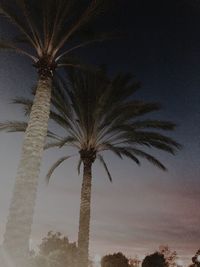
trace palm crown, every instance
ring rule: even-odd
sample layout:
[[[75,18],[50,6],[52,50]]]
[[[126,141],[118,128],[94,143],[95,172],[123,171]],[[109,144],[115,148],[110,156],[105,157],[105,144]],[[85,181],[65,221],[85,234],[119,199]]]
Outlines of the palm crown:
[[[8,19],[18,30],[19,34],[11,40],[0,40],[0,49],[10,50],[27,56],[32,59],[39,73],[44,75],[52,73],[56,67],[69,65],[78,66],[79,62],[71,55],[76,49],[87,45],[92,42],[101,41],[108,37],[108,35],[94,33],[92,29],[88,27],[88,22],[92,19],[104,9],[103,7],[105,2],[101,0],[91,0],[88,6],[85,5],[84,1],[70,0],[51,0],[33,1],[21,0],[11,1],[1,0],[0,7],[0,14]]]
[[[134,161],[135,163],[140,164],[140,158],[144,158],[163,170],[167,168],[157,159],[146,151],[150,148],[154,148],[174,154],[176,150],[180,148],[179,144],[171,138],[161,133],[161,131],[172,130],[175,128],[175,124],[171,122],[152,119],[145,119],[150,112],[159,111],[161,107],[158,103],[149,103],[142,101],[135,100],[134,94],[140,88],[140,84],[133,79],[132,75],[128,74],[118,74],[112,80],[107,78],[103,72],[94,73],[90,73],[86,71],[74,71],[69,71],[67,81],[60,77],[54,84],[54,88],[52,98],[52,108],[50,114],[50,118],[66,131],[65,137],[56,137],[56,135],[49,131],[49,136],[57,139],[56,140],[46,144],[46,148],[57,147],[63,147],[69,145],[74,147],[79,151],[80,155],[79,170],[83,159],[88,158],[93,162],[97,157],[105,168],[110,180],[111,176],[103,157],[103,152],[109,150],[121,158],[126,157]],[[7,122],[0,125],[0,129],[6,129],[9,131],[24,131],[26,127],[26,122]],[[23,105],[25,113],[29,114],[32,103],[30,99],[18,98],[13,102]],[[70,156],[61,158],[52,166],[47,176],[48,180],[56,167]]]

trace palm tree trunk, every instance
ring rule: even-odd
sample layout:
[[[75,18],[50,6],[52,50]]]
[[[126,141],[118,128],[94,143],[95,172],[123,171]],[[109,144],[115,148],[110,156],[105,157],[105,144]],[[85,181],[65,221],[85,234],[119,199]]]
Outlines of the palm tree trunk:
[[[10,206],[9,213],[4,236],[4,247],[17,264],[21,267],[21,263],[24,261],[24,257],[28,255],[29,251],[29,241],[31,233],[31,228],[33,220],[34,211],[38,182],[39,173],[45,139],[47,134],[48,122],[50,110],[52,79],[51,77],[43,77],[39,79],[34,102],[31,111],[29,123],[25,133],[25,137],[22,148],[21,160],[19,164],[13,193]]]
[[[84,160],[83,165],[84,163],[83,177],[81,193],[80,215],[79,219],[79,223],[78,244],[78,250],[79,256],[77,260],[78,260],[78,267],[88,267],[89,244],[90,219],[91,201],[91,190],[92,182],[91,184],[92,176],[92,162],[89,160]]]

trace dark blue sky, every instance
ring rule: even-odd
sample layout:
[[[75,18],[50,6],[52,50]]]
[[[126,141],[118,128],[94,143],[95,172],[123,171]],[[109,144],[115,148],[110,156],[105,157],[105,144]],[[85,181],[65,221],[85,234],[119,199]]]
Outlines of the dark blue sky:
[[[98,64],[107,62],[111,73],[123,71],[132,72],[142,84],[142,89],[138,95],[147,100],[158,101],[163,105],[163,111],[161,116],[174,121],[178,124],[177,135],[178,139],[189,149],[192,155],[192,159],[199,164],[200,140],[200,111],[199,107],[200,99],[200,25],[200,2],[193,0],[171,0],[163,1],[131,0],[121,1],[119,0],[114,2],[112,11],[108,13],[104,21],[103,25],[109,29],[115,29],[125,34],[125,38],[95,45],[93,49],[89,48],[88,53],[91,60]]]

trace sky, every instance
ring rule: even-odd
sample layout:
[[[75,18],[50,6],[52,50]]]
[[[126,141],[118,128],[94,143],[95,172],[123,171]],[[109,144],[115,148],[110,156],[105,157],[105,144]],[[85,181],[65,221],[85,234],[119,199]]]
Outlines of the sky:
[[[200,62],[200,1],[194,0],[165,0],[161,1],[133,0],[115,0],[105,15],[101,17],[99,24],[105,31],[113,30],[124,33],[121,39],[93,45],[78,52],[84,59],[93,64],[107,64],[110,75],[120,72],[132,72],[142,84],[142,89],[137,94],[137,98],[148,101],[159,101],[164,108],[159,114],[160,118],[176,122],[178,126],[175,132],[171,136],[183,145],[183,149],[174,157],[160,152],[155,151],[154,155],[158,156],[167,167],[169,172],[162,172],[143,160],[140,168],[128,160],[122,161],[107,152],[106,157],[114,180],[111,185],[100,165],[95,164],[93,171],[92,209],[90,250],[91,256],[121,251],[128,256],[138,255],[141,259],[146,255],[155,251],[162,244],[167,244],[172,250],[176,250],[186,266],[190,262],[192,257],[200,247],[200,231],[199,227],[200,215],[200,177],[199,173],[200,135]],[[31,242],[34,248],[50,230],[59,231],[68,237],[73,242],[77,240],[81,179],[76,170],[77,160],[71,159],[56,170],[48,187],[43,179],[51,164],[66,151],[52,150],[45,153],[40,178]],[[0,72],[0,121],[20,119],[24,116],[19,108],[11,104],[11,99],[16,96],[28,96],[36,80],[35,70],[27,59],[6,53],[1,53],[0,58],[1,65]],[[5,225],[23,138],[23,134],[9,133],[0,132],[0,178],[1,182],[0,191],[0,242],[2,242]],[[6,21],[0,20],[0,37],[11,34],[13,30],[6,26]]]

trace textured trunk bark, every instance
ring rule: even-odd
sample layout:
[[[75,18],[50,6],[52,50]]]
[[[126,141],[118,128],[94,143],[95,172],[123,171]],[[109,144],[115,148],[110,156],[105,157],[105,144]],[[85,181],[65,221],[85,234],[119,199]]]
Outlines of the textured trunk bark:
[[[78,250],[79,256],[77,260],[78,260],[78,267],[88,267],[89,244],[90,219],[91,201],[91,190],[92,182],[91,184],[92,178],[92,162],[88,161],[84,161],[83,181],[82,184],[81,195],[80,214],[79,223],[78,244]]]
[[[16,265],[21,267],[24,260],[28,254],[29,250],[29,240],[31,233],[31,228],[33,220],[34,209],[38,184],[38,180],[42,156],[45,139],[47,134],[48,122],[50,110],[52,79],[50,76],[45,78],[39,79],[35,97],[30,116],[30,119],[25,134],[25,138],[23,144],[21,158],[18,168],[15,184],[10,206],[9,213],[4,236],[4,241],[3,246],[16,263]]]

